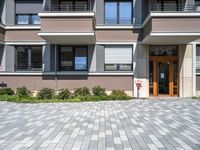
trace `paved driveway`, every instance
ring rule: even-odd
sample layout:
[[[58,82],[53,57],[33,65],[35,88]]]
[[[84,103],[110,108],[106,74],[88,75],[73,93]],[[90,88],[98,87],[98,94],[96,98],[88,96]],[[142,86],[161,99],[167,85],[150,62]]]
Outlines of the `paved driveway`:
[[[72,103],[36,104],[19,104],[3,102],[0,102],[0,149],[4,150],[17,149],[45,149],[49,150],[54,149],[62,149],[66,150],[75,149],[87,150],[89,149],[93,150],[97,149],[102,150],[107,149],[111,150],[118,149],[131,149],[135,150],[140,149],[166,149],[170,150],[177,149],[191,149],[200,150],[200,101],[196,100],[184,100],[166,99],[164,100],[139,100],[120,102],[102,102]]]

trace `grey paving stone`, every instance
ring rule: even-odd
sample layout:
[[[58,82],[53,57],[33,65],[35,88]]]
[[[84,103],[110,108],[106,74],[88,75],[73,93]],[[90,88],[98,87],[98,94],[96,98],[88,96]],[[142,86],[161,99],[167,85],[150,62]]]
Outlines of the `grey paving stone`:
[[[101,102],[71,103],[35,104],[18,104],[14,103],[0,102],[0,149],[6,150],[17,149],[25,150],[28,149],[42,149],[68,150],[75,149],[86,150],[90,149],[93,150],[97,149],[101,150],[108,149],[112,150],[117,149],[132,149],[136,150],[143,149],[156,149],[160,150],[169,149],[167,150],[183,149],[200,150],[200,101],[190,99],[160,98],[158,99],[137,100],[127,101]]]

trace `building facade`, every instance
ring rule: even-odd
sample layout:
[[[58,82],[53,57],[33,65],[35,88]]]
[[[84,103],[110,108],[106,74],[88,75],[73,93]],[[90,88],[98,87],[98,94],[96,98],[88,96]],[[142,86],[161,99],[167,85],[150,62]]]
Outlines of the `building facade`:
[[[74,88],[86,86],[90,88],[99,85],[105,88],[107,92],[117,88],[125,91],[133,97],[137,96],[137,92],[136,82],[141,82],[140,97],[161,96],[161,95],[170,96],[188,97],[200,95],[200,0],[90,0],[0,0],[0,80],[1,86],[6,86],[15,89],[18,87],[25,86],[33,91],[37,91],[44,87],[51,88],[57,90],[68,87],[72,92]]]

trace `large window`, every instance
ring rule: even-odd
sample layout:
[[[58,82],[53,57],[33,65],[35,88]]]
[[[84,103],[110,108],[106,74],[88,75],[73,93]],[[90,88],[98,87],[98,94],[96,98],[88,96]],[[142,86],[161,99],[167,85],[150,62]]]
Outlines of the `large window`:
[[[196,50],[196,72],[199,73],[200,73],[200,45],[197,45]]]
[[[105,24],[132,24],[132,11],[133,13],[132,6],[132,1],[126,0],[106,0],[105,3]]]
[[[16,66],[15,68],[18,72],[18,70],[25,71],[38,71],[42,70],[42,47],[40,46],[29,46],[25,47],[23,46],[20,46],[16,47]]]
[[[105,71],[132,71],[132,56],[133,58],[132,51],[132,46],[127,45],[122,46],[118,45],[108,45],[106,46],[105,47]]]
[[[62,71],[87,71],[87,47],[83,46],[61,46],[60,49],[60,53],[59,70]]]

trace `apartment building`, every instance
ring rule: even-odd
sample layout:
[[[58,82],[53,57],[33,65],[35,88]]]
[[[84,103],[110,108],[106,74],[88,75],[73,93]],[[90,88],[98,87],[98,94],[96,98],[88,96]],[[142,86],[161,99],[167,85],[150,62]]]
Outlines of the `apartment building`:
[[[200,94],[200,0],[0,0],[0,16],[1,20],[0,27],[0,85],[10,87],[14,89],[21,86],[25,86],[33,91],[37,91],[43,87],[47,87],[58,90],[64,88],[69,88],[72,92],[74,88],[86,86],[90,88],[99,85],[105,88],[108,92],[114,89],[121,89],[125,91],[130,95],[137,96],[137,91],[136,82],[141,82],[140,97],[160,96],[164,95],[169,96],[190,97]]]

